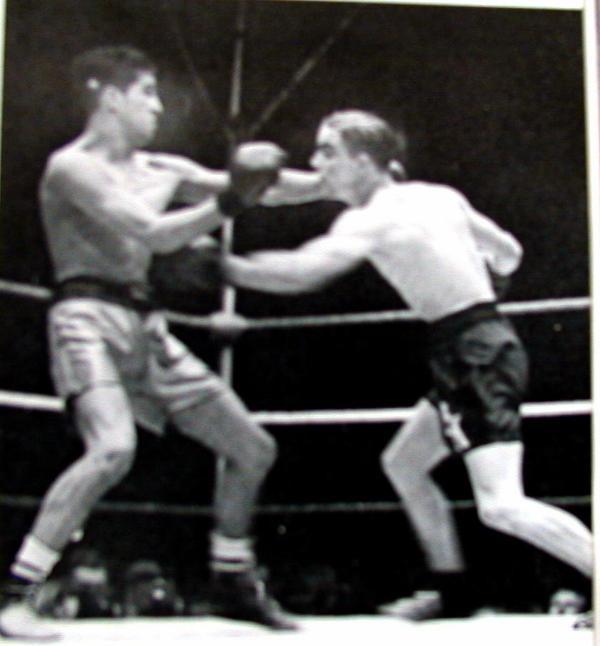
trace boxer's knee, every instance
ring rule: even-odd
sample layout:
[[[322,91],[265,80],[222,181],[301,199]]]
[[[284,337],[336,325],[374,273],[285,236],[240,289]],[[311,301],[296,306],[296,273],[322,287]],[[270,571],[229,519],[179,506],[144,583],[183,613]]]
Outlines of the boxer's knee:
[[[121,480],[130,470],[133,464],[135,457],[135,444],[132,442],[124,442],[112,443],[106,442],[95,446],[87,451],[85,459],[88,464],[90,469],[96,478],[105,483],[115,484]]]
[[[490,528],[510,534],[519,516],[521,498],[515,496],[493,495],[488,496],[480,497],[477,501],[477,510],[479,518],[483,524]]]
[[[402,445],[395,443],[391,443],[383,452],[380,457],[380,462],[382,470],[386,476],[393,484],[397,490],[410,492],[413,488],[418,488],[420,482],[427,474],[421,470],[418,470],[410,458],[410,453],[402,450]]]
[[[399,459],[399,452],[392,449],[392,446],[388,446],[380,455],[380,466],[385,475],[390,479],[394,480],[398,475],[401,465],[401,459]]]
[[[234,442],[230,442],[228,448],[222,452],[227,464],[233,468],[245,474],[246,478],[252,480],[260,480],[269,472],[277,457],[277,446],[273,438],[261,428],[253,424],[243,433],[238,433]]]
[[[247,438],[247,445],[245,449],[246,458],[242,467],[247,471],[257,474],[266,474],[272,467],[277,457],[277,446],[275,440],[266,432],[260,429],[259,432],[255,432]]]
[[[383,473],[398,487],[405,488],[414,488],[416,481],[429,479],[429,472],[442,460],[448,455],[448,450],[441,438],[439,430],[439,419],[435,409],[428,400],[422,399],[415,408],[415,412],[394,436],[380,456],[380,462]]]

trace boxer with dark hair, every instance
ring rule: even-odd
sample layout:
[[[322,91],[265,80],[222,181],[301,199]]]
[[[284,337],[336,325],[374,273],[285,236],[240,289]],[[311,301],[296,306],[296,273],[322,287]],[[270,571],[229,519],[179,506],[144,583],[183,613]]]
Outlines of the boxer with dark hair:
[[[163,108],[154,67],[143,53],[128,47],[103,47],[84,53],[73,62],[73,79],[87,116],[81,135],[50,155],[40,185],[41,213],[55,272],[56,290],[48,321],[52,373],[57,391],[67,403],[85,448],[83,455],[56,480],[47,493],[30,533],[26,536],[12,566],[16,598],[0,612],[0,635],[11,638],[51,639],[57,635],[39,623],[30,602],[33,587],[47,578],[73,534],[81,528],[95,503],[130,470],[136,447],[136,422],[159,433],[168,419],[181,433],[201,443],[225,459],[214,497],[215,526],[210,545],[216,613],[283,629],[295,627],[265,592],[257,574],[252,541],[249,537],[255,499],[277,453],[273,439],[251,419],[245,406],[229,388],[167,330],[165,318],[155,305],[147,275],[153,254],[182,250],[262,199],[270,204],[316,199],[320,194],[320,180],[314,173],[281,169],[285,156],[278,146],[267,142],[243,143],[231,154],[231,172],[210,170],[190,160],[175,155],[152,153],[141,149],[153,139]],[[188,205],[162,214],[171,203]]]
[[[320,173],[328,195],[349,205],[326,234],[290,251],[263,251],[244,257],[228,256],[224,268],[234,285],[275,293],[299,293],[321,288],[368,260],[429,328],[433,391],[416,405],[415,411],[381,456],[384,470],[403,502],[426,558],[430,573],[424,592],[382,610],[401,617],[417,619],[468,614],[472,607],[462,583],[465,565],[448,500],[430,475],[436,466],[454,453],[462,457],[469,474],[480,519],[485,525],[527,541],[572,566],[588,578],[592,576],[592,537],[588,528],[571,514],[524,495],[522,477],[523,445],[520,433],[520,406],[527,386],[527,355],[510,322],[498,310],[494,284],[504,283],[520,264],[522,249],[514,237],[474,209],[460,192],[446,186],[416,181],[396,181],[402,165],[402,138],[394,137],[389,124],[374,115],[358,111],[342,111],[325,118],[319,128],[311,165]]]

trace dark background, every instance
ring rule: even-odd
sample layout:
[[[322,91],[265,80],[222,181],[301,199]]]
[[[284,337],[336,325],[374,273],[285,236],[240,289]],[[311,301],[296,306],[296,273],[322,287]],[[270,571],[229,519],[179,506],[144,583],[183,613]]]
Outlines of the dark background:
[[[416,7],[392,5],[250,1],[248,5],[240,121],[229,125],[242,134],[345,18],[355,17],[255,137],[273,139],[289,150],[291,166],[306,167],[318,121],[332,110],[348,107],[369,109],[405,128],[410,138],[409,170],[412,177],[451,184],[523,242],[525,257],[510,294],[511,301],[588,295],[588,239],[581,14],[577,12]],[[7,4],[1,185],[0,278],[50,286],[51,272],[37,210],[36,186],[48,153],[76,135],[81,125],[68,90],[68,60],[91,46],[128,43],[146,50],[159,65],[166,112],[155,148],[184,154],[214,168],[225,165],[228,143],[223,127],[228,109],[238,2],[228,0],[9,0]],[[334,610],[362,611],[409,588],[420,558],[402,512],[294,512],[299,503],[396,501],[379,468],[379,455],[395,430],[394,425],[348,425],[271,428],[280,445],[280,458],[264,489],[264,503],[295,506],[288,512],[260,514],[256,529],[259,551],[283,597],[292,600],[306,582],[298,573],[331,566],[336,577]],[[296,410],[410,406],[429,386],[421,324],[396,324],[248,332],[235,347],[234,385],[251,410]],[[159,557],[191,591],[205,578],[206,532],[211,524],[206,516],[139,515],[98,512],[91,517],[85,541],[124,561],[140,556]],[[478,576],[483,600],[514,607],[542,605],[556,586],[580,584],[565,568],[530,547],[480,527],[472,509],[459,512],[460,526]],[[588,312],[517,316],[514,321],[531,353],[531,401],[590,399]],[[56,415],[0,409],[1,489],[5,494],[42,495],[51,481],[81,450]],[[209,505],[213,474],[213,456],[170,432],[162,442],[144,433],[133,472],[108,497],[114,501],[149,501]],[[590,494],[590,422],[586,417],[525,421],[526,486],[534,497]],[[7,295],[0,322],[0,388],[50,394],[43,305]],[[287,298],[240,292],[237,309],[249,317],[398,309],[403,303],[368,266],[318,294]],[[326,229],[340,207],[324,203],[292,208],[254,210],[236,224],[235,250],[293,246]],[[33,510],[2,505],[3,573],[32,519]],[[173,331],[216,368],[218,349],[204,332],[175,326]],[[449,464],[439,474],[454,499],[471,498],[461,465]],[[171,306],[205,314],[219,308],[217,294],[183,299],[166,295]],[[588,506],[569,507],[588,523]]]

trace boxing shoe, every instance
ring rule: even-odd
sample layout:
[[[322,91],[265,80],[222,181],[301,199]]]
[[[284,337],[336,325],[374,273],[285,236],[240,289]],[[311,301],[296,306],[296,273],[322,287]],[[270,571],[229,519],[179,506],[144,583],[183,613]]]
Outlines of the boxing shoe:
[[[41,641],[48,642],[60,639],[60,634],[53,630],[41,619],[36,610],[34,600],[39,586],[31,584],[13,594],[6,604],[0,611],[0,636],[6,639],[14,639],[32,641]]]
[[[231,572],[213,571],[210,600],[210,608],[212,614],[226,618],[256,623],[278,631],[289,631],[298,629],[298,625],[290,619],[275,600],[268,593],[265,585],[254,568],[248,570]]]
[[[379,606],[378,613],[411,621],[424,621],[443,617],[445,613],[441,594],[437,591],[416,591],[412,596],[396,600],[390,603]]]

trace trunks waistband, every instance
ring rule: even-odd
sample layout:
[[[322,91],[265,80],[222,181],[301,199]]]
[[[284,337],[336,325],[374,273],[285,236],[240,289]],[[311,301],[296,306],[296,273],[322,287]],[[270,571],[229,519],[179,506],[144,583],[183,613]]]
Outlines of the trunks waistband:
[[[143,283],[116,283],[93,277],[82,276],[68,279],[56,284],[53,300],[54,303],[73,298],[91,298],[117,304],[140,311],[148,311],[158,309],[153,297],[152,287]]]
[[[429,338],[431,346],[436,346],[450,341],[467,328],[484,321],[503,319],[502,314],[498,311],[496,302],[487,302],[485,303],[480,303],[442,318],[434,322],[429,325]]]

